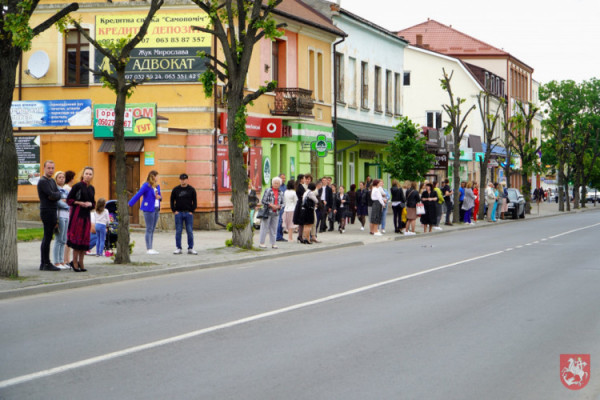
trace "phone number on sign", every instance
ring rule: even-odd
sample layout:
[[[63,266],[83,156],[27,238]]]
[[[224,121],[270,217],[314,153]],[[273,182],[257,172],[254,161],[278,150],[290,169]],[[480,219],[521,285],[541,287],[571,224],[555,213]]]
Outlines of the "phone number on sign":
[[[95,124],[98,126],[114,126],[115,120],[113,119],[98,119],[97,123]],[[133,125],[132,124],[131,120],[125,120],[123,126],[129,128]]]
[[[146,80],[198,80],[200,74],[196,73],[184,74],[179,73],[167,74],[147,73],[149,74],[126,74],[125,79],[129,80],[133,79],[137,81]]]

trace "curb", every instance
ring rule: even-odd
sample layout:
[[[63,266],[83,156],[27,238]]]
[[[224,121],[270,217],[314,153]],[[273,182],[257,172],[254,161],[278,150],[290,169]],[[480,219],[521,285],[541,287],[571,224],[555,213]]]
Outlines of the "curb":
[[[92,286],[138,279],[161,276],[170,274],[214,268],[225,266],[234,266],[246,264],[263,260],[271,260],[296,255],[305,255],[307,249],[302,250],[295,250],[287,252],[264,254],[250,258],[235,260],[220,261],[201,264],[194,264],[140,272],[122,274],[109,276],[92,278],[78,281],[38,285],[24,288],[0,291],[0,300],[43,294],[64,290],[80,288]],[[356,241],[341,244],[327,245],[311,249],[311,253],[365,245],[363,241]]]

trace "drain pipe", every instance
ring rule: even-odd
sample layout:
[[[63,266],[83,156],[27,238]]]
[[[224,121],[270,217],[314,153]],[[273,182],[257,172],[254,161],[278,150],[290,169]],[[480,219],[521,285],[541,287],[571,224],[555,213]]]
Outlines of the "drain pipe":
[[[334,61],[333,65],[334,85],[333,113],[333,129],[334,151],[334,171],[335,181],[338,185],[340,184],[337,169],[337,152],[338,154],[337,145],[337,110],[338,88],[338,80],[341,77],[337,76],[337,66],[336,47],[340,44],[345,41],[346,37],[342,37],[341,41],[334,43],[333,48]]]
[[[215,218],[214,222],[217,225],[225,228],[227,226],[219,222],[219,200],[218,177],[218,167],[217,156],[218,122],[217,101],[217,97],[216,95],[218,87],[216,80],[215,81],[213,91],[213,110],[214,126],[213,145],[214,181],[214,188],[215,200],[214,202],[215,206],[214,210]],[[216,61],[217,57],[217,41],[216,36],[213,35],[214,62],[214,66],[215,70],[218,66]]]

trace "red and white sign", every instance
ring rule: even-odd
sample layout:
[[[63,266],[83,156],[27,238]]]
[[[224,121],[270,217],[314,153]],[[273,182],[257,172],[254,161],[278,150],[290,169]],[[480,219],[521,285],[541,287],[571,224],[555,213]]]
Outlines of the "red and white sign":
[[[282,138],[282,120],[275,118],[261,118],[248,116],[246,120],[246,133],[248,137],[263,138]],[[227,134],[227,113],[222,113],[220,116],[220,126],[221,134]]]
[[[590,363],[590,354],[560,354],[560,378],[563,385],[571,390],[579,390],[585,387],[590,379],[591,368]]]

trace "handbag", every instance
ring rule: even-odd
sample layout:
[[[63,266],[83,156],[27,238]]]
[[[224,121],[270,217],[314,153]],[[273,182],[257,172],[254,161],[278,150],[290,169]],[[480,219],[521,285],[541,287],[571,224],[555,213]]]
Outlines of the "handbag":
[[[268,218],[269,214],[268,209],[264,207],[260,208],[256,215],[256,217],[260,219],[264,219]]]
[[[424,215],[425,213],[425,208],[423,203],[421,202],[416,204],[416,214],[419,215]]]

